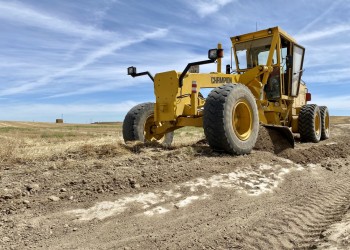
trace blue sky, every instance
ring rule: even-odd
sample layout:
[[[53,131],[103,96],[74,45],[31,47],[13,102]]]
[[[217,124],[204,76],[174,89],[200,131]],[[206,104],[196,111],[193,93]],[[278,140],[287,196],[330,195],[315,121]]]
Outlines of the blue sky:
[[[53,121],[63,115],[66,122],[77,123],[85,123],[93,121],[122,121],[127,111],[138,103],[154,100],[152,82],[146,77],[132,78],[126,75],[126,68],[132,65],[137,67],[139,71],[148,70],[152,73],[173,70],[182,71],[188,62],[206,59],[208,49],[221,42],[226,52],[223,65],[230,62],[230,36],[255,31],[256,21],[259,29],[279,26],[295,37],[306,49],[303,78],[313,96],[313,102],[322,105],[328,105],[332,115],[350,115],[350,1],[346,0],[296,0],[292,1],[282,0],[259,1],[247,0],[165,0],[161,1],[119,0],[0,0],[0,120],[39,121]],[[200,69],[209,71],[216,69],[214,64]]]

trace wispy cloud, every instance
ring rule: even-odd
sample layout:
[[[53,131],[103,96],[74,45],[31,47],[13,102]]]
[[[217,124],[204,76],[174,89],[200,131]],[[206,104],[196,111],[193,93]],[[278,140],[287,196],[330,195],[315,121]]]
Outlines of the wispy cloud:
[[[332,110],[345,110],[349,111],[350,109],[350,95],[340,95],[329,97],[329,96],[313,95],[312,98],[313,103],[316,103],[320,105],[325,105]]]
[[[329,85],[349,84],[350,82],[350,68],[348,67],[346,68],[338,68],[322,70],[320,69],[317,71],[313,73],[308,73],[303,76],[303,78],[306,82],[315,83],[321,83]]]
[[[101,58],[111,54],[116,51],[134,44],[142,42],[146,40],[164,37],[168,33],[168,29],[159,28],[154,31],[148,33],[144,33],[138,37],[134,38],[125,39],[120,41],[111,43],[92,52],[84,59],[80,62],[70,67],[65,68],[53,74],[47,75],[41,78],[37,81],[11,88],[5,89],[0,92],[0,96],[3,96],[16,94],[31,90],[38,87],[44,86],[52,81],[57,78],[66,76],[73,72],[81,70],[87,66],[94,63]]]
[[[48,96],[42,99],[48,99],[64,97],[80,95],[92,93],[96,93],[100,92],[113,90],[127,86],[131,86],[135,85],[138,81],[136,83],[130,79],[128,80],[124,80],[120,83],[118,82],[114,82],[99,84],[91,85],[87,87],[76,88],[73,90],[67,90],[67,92],[65,92]]]
[[[6,109],[6,114],[2,114],[1,120],[19,120],[17,117],[21,117],[21,120],[49,121],[53,122],[57,118],[63,114],[66,122],[71,123],[82,121],[89,122],[93,119],[93,121],[122,121],[124,117],[124,114],[137,104],[135,101],[124,101],[126,102],[114,103],[91,103],[69,104],[56,104],[34,103],[36,104],[28,103],[13,103],[10,105],[0,105],[0,109],[2,110]],[[47,117],[43,120],[42,117]]]
[[[343,25],[332,26],[328,26],[325,28],[324,29],[312,32],[310,32],[303,34],[297,35],[296,38],[298,42],[304,42],[314,40],[320,40],[320,39],[336,35],[340,33],[344,33],[350,31],[350,25],[346,24],[341,24]]]
[[[190,1],[186,1],[186,4],[189,4],[192,8],[195,12],[196,11],[199,16],[203,18],[218,11],[223,7],[228,4],[234,1],[235,0],[194,0]]]
[[[156,8],[147,1],[130,0],[129,2],[118,0],[85,1],[81,0],[40,1],[34,0],[0,0],[0,110],[7,110],[0,114],[0,119],[44,120],[56,118],[56,112],[69,114],[78,121],[85,121],[80,112],[84,113],[84,117],[97,116],[99,111],[93,112],[92,108],[101,102],[105,120],[110,120],[117,112],[120,121],[131,105],[123,104],[123,100],[154,101],[152,85],[148,77],[132,78],[126,75],[126,66],[137,66],[139,71],[149,70],[152,74],[170,70],[182,71],[187,63],[206,59],[206,51],[221,42],[226,52],[222,65],[230,63],[230,37],[255,30],[255,23],[258,22],[260,29],[276,25],[276,19],[286,32],[297,34],[296,40],[306,47],[306,55],[304,63],[306,70],[303,77],[306,81],[311,92],[322,97],[319,104],[326,104],[328,98],[321,95],[329,91],[328,85],[337,85],[332,87],[332,97],[341,96],[350,91],[349,73],[350,58],[346,53],[349,49],[350,28],[348,15],[350,7],[345,0],[317,1],[294,0],[293,4],[280,4],[278,0],[274,0],[269,4],[259,1],[219,0],[172,0],[164,1]],[[201,73],[215,71],[216,64],[209,64],[201,67]],[[124,106],[123,110],[106,113],[111,106],[107,103]],[[342,101],[349,103],[348,99],[343,97]],[[350,114],[350,108],[343,112]],[[71,112],[64,109],[66,105]],[[330,100],[336,102],[338,98]]]
[[[34,27],[41,29],[45,29],[66,34],[75,36],[104,37],[116,37],[116,34],[113,32],[98,29],[94,27],[90,26],[82,25],[79,23],[72,20],[68,20],[60,18],[52,14],[44,13],[42,11],[38,11],[31,7],[19,2],[9,2],[1,1],[0,8],[0,19],[1,19],[22,25]]]
[[[96,29],[99,26],[106,15],[107,13],[116,1],[117,0],[111,0],[104,2],[104,6],[100,9],[96,10],[93,14],[93,23],[92,28]],[[65,54],[65,58],[66,60],[72,58],[73,54],[83,46],[85,42],[92,38],[91,37],[90,33],[85,33],[78,42],[73,45],[69,51]]]
[[[341,0],[335,0],[337,1],[333,1],[333,3],[327,8],[322,10],[324,11],[321,14],[317,13],[315,13],[315,18],[300,30],[297,34],[302,34],[309,30],[309,29],[313,27],[318,23],[322,22],[329,14],[333,12],[338,5],[343,1]]]

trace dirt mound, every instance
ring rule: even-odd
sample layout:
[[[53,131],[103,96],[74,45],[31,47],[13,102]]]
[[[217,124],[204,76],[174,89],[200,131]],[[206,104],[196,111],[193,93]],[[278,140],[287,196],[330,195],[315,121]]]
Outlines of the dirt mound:
[[[333,144],[329,145],[326,144],[322,145],[317,144],[308,148],[298,149],[288,149],[277,155],[291,160],[296,163],[318,163],[327,158],[347,158],[350,152],[350,147],[349,138],[345,139],[344,137],[344,141],[337,144]]]
[[[283,151],[292,147],[288,140],[286,138],[282,133],[278,131],[273,129],[269,129],[263,126],[260,126],[258,138],[254,148],[256,150],[262,151],[266,151],[277,154]]]
[[[254,150],[262,151],[266,151],[272,153],[277,154],[287,149],[292,148],[292,146],[284,134],[274,129],[273,128],[269,129],[263,126],[260,126],[259,132],[258,136],[257,141],[254,147]],[[196,142],[190,145],[191,148],[199,154],[203,154],[209,156],[214,156],[218,153],[227,154],[223,152],[214,151],[210,148],[206,139],[201,139]],[[131,151],[137,153],[140,151],[140,148],[149,147],[149,146],[142,143],[138,143],[131,146],[126,147]],[[150,145],[159,147],[160,144]]]
[[[64,157],[71,159],[78,159],[95,158],[99,159],[109,157],[115,157],[127,154],[130,153],[122,146],[124,145],[118,144],[114,145],[114,144],[95,145],[89,144],[84,144],[76,149],[70,150],[68,151]]]
[[[145,151],[145,149],[150,149],[161,150],[163,149],[168,150],[172,150],[175,148],[172,146],[170,146],[162,144],[156,141],[145,142],[137,141],[129,141],[124,144],[119,144],[127,150],[133,153],[140,153]]]

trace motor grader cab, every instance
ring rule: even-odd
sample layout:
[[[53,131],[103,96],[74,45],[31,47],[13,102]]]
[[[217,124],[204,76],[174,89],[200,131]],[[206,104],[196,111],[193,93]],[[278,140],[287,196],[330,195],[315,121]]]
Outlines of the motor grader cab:
[[[135,106],[127,113],[123,125],[123,136],[125,141],[158,141],[167,145],[171,144],[174,130],[187,126],[203,127],[206,138],[210,146],[215,150],[225,151],[234,154],[245,154],[250,152],[255,145],[260,125],[281,131],[289,140],[294,147],[293,133],[299,133],[301,141],[310,142],[316,142],[329,137],[329,115],[327,107],[306,103],[311,100],[311,96],[301,78],[303,71],[303,64],[305,49],[296,43],[294,39],[279,27],[267,29],[237,36],[231,37],[232,45],[231,56],[235,62],[235,69],[232,64],[226,66],[225,74],[222,72],[221,59],[224,55],[220,43],[216,49],[208,50],[208,60],[189,63],[182,72],[171,71],[158,73],[154,77],[148,72],[137,73],[136,67],[128,67],[128,74],[133,77],[148,75],[154,83],[155,103],[145,103]],[[207,64],[217,62],[216,72],[206,73],[199,73],[199,65]],[[202,97],[200,91],[205,88],[212,88],[207,98]]]

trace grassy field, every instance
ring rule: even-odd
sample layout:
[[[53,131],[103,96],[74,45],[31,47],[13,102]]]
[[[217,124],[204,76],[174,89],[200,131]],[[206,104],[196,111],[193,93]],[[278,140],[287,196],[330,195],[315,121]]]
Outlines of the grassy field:
[[[101,150],[117,153],[123,151],[125,148],[122,136],[122,123],[106,124],[64,124],[46,123],[24,122],[10,122],[2,121],[0,124],[0,138],[1,142],[0,151],[0,162],[15,163],[19,163],[39,161],[48,161],[51,159],[79,152],[83,154],[90,154],[97,153]],[[175,131],[173,146],[178,147],[190,145],[204,138],[204,133],[202,128],[188,127]],[[333,116],[331,119],[331,124],[350,124],[350,117]]]
[[[0,122],[0,137],[1,141],[0,152],[0,162],[18,162],[47,161],[55,157],[61,157],[70,153],[79,151],[84,154],[95,152],[103,148],[108,148],[113,151],[122,151],[124,143],[122,136],[122,123],[112,124],[63,124],[43,123],[21,122]],[[178,129],[175,133],[173,145],[176,147],[190,144],[204,138],[204,134],[201,128],[188,128]]]
[[[331,116],[330,119],[331,124],[350,124],[350,117],[348,116]]]

